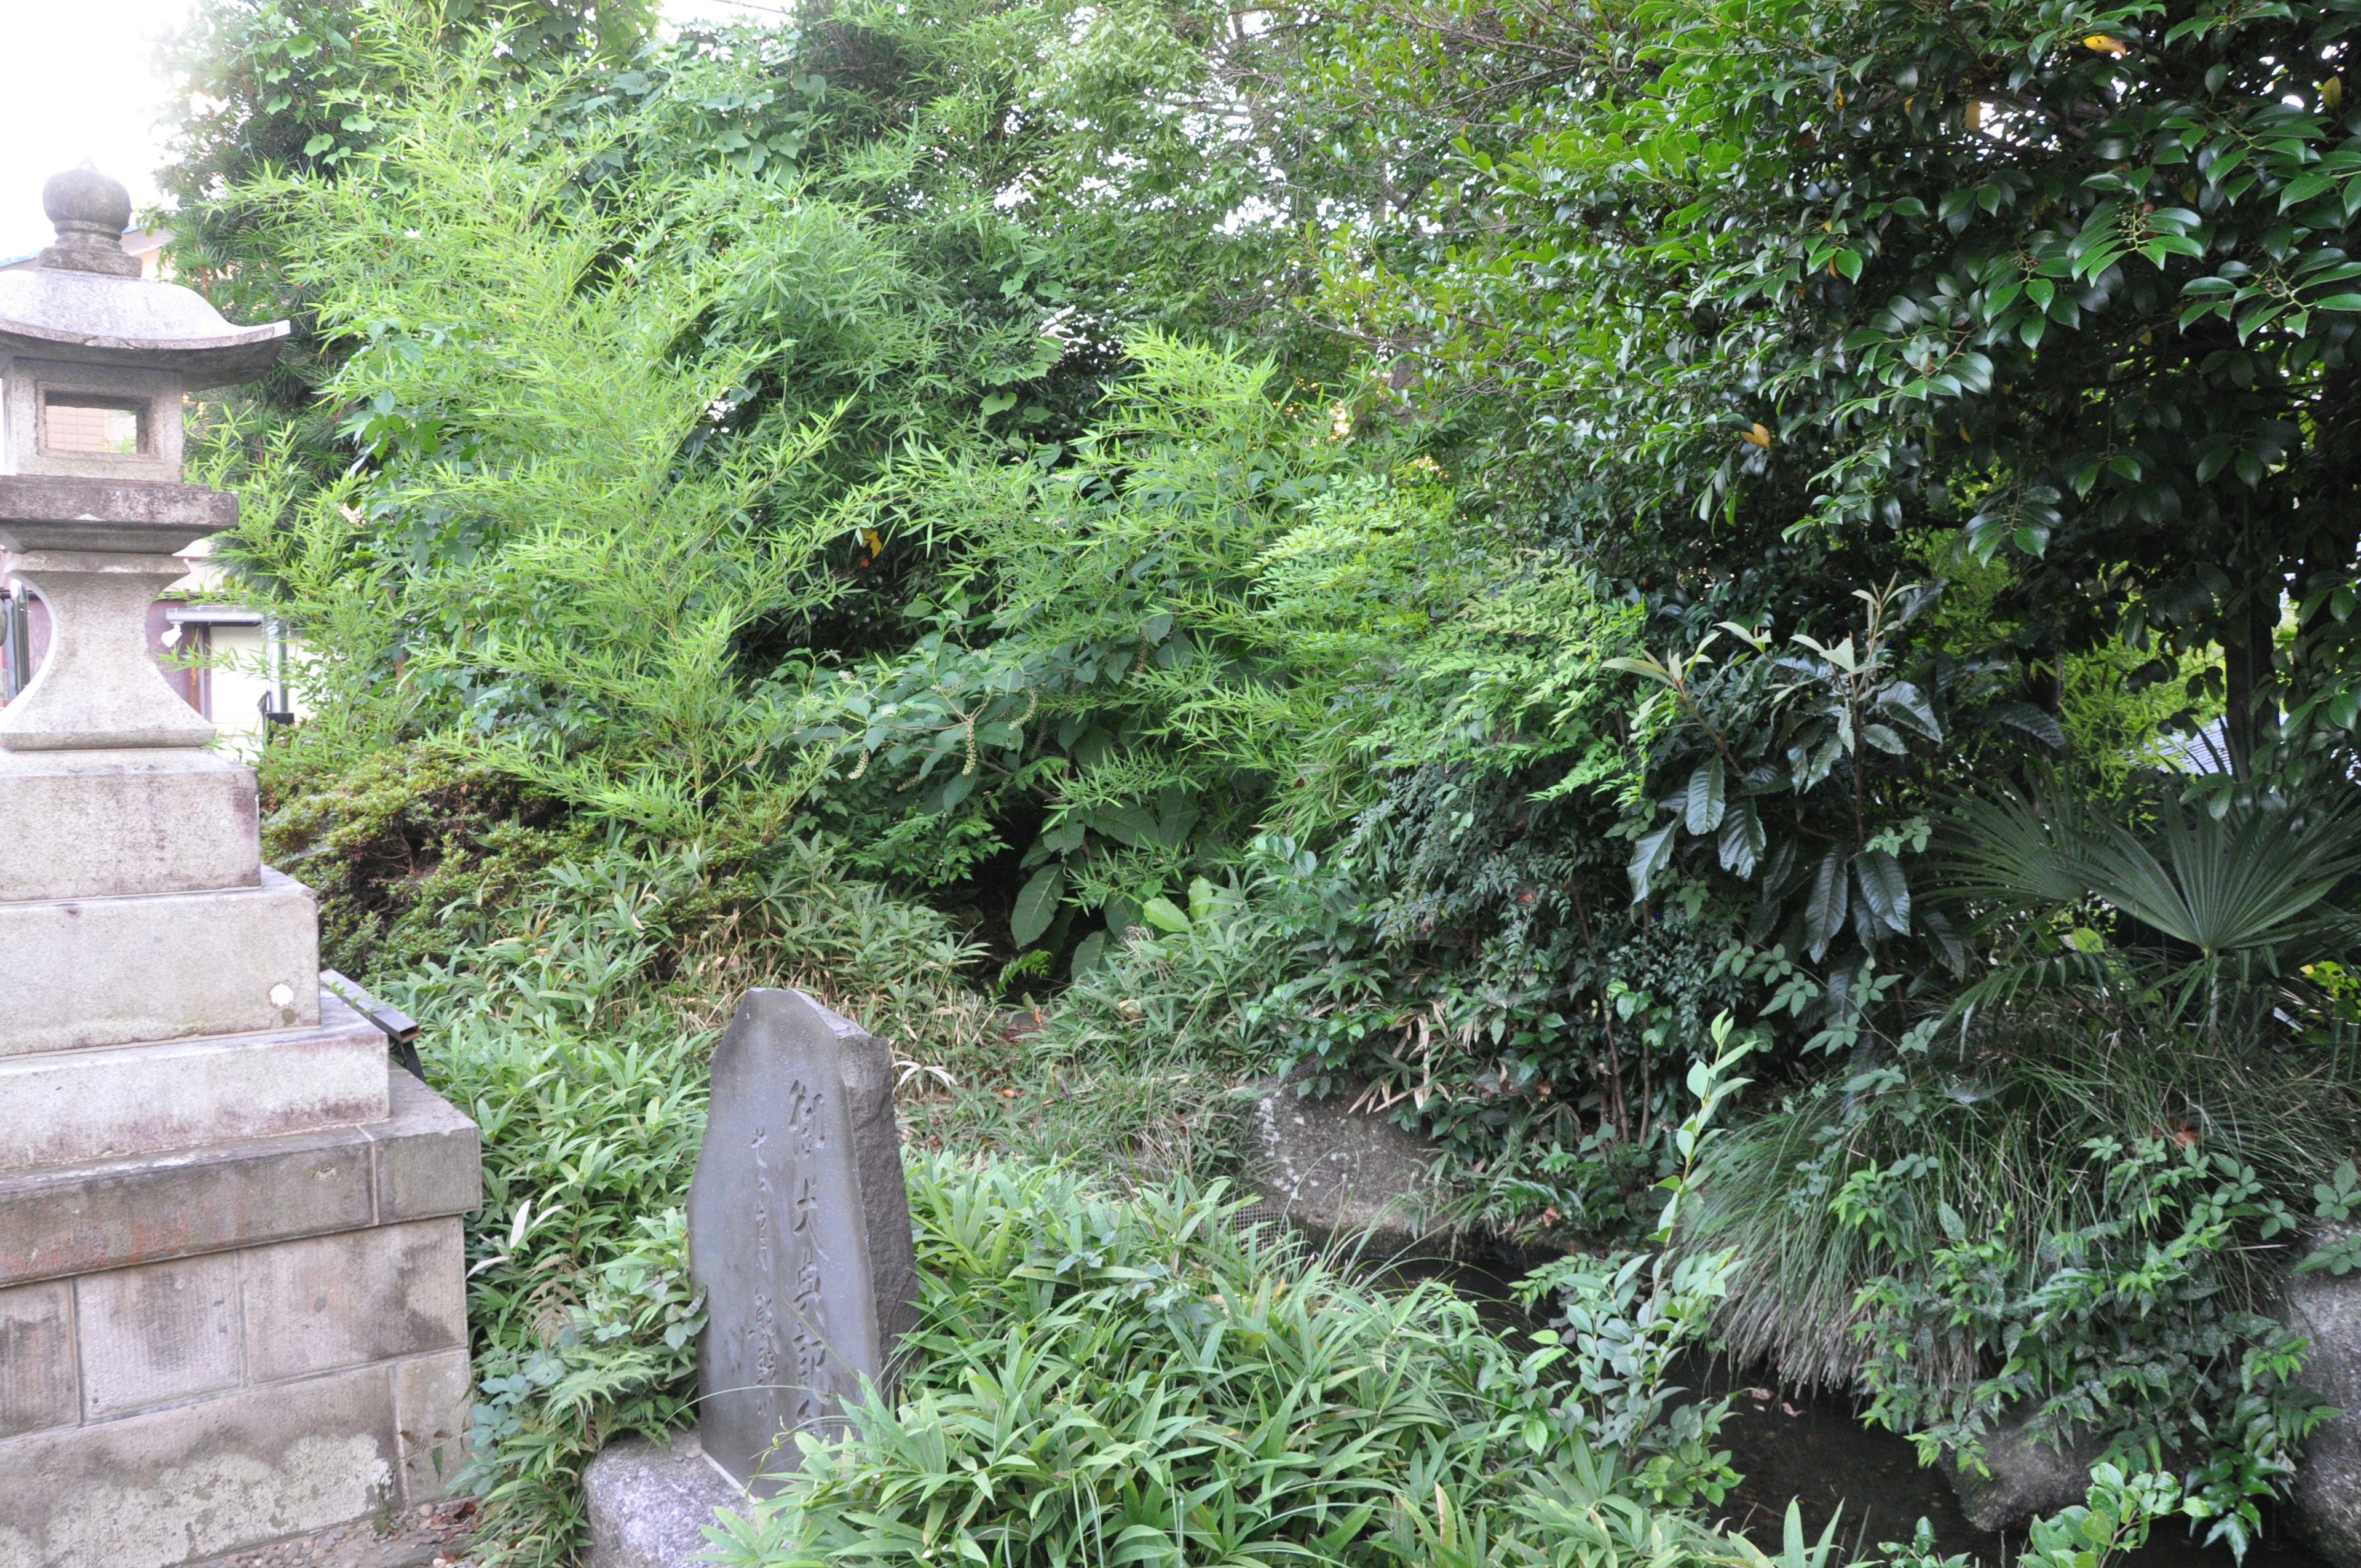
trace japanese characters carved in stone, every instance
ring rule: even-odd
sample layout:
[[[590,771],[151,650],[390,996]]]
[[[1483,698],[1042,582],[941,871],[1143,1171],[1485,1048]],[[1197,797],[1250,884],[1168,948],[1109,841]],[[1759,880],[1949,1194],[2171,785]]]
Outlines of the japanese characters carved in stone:
[[[895,1345],[915,1320],[915,1277],[910,1226],[892,1103],[893,1067],[886,1045],[797,991],[755,990],[744,999],[714,1057],[711,1109],[687,1208],[692,1269],[707,1294],[708,1324],[699,1344],[700,1437],[707,1453],[732,1475],[763,1492],[761,1477],[791,1470],[801,1458],[793,1435],[839,1431],[841,1407],[867,1384],[888,1387]]]

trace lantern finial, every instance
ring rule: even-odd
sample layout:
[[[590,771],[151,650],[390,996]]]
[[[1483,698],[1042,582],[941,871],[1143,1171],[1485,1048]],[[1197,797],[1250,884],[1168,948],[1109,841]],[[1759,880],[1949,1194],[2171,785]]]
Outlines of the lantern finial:
[[[43,186],[44,210],[55,226],[56,243],[41,253],[42,268],[122,277],[138,277],[140,261],[124,251],[121,241],[131,216],[131,204],[126,186],[102,173],[86,160],[75,169],[51,176]]]

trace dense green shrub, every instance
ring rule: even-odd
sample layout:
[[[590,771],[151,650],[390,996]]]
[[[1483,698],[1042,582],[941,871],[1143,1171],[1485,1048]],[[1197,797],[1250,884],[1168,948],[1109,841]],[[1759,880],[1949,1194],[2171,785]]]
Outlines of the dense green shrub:
[[[708,1052],[740,995],[752,985],[800,984],[885,1037],[896,1052],[901,1109],[917,1147],[1007,1148],[1036,1157],[1064,1157],[1101,1171],[1202,1180],[1224,1154],[1226,1061],[1202,1059],[1189,1042],[1128,1041],[1121,1053],[1083,1060],[1008,1033],[1006,1014],[965,984],[973,954],[943,916],[844,874],[841,856],[818,840],[788,840],[757,862],[721,866],[700,853],[620,837],[541,868],[499,907],[456,918],[448,949],[371,983],[423,1021],[429,1079],[482,1129],[486,1199],[468,1224],[469,1312],[480,1391],[469,1484],[485,1496],[484,1542],[499,1562],[555,1563],[579,1544],[578,1467],[616,1431],[675,1427],[689,1416],[697,1308],[685,1272],[680,1212],[704,1125]]]
[[[533,873],[550,861],[588,848],[578,828],[566,828],[550,802],[520,790],[515,783],[432,744],[408,744],[352,758],[304,734],[291,743],[269,746],[261,759],[263,854],[269,864],[312,887],[319,899],[323,963],[356,977],[401,974],[426,959],[444,957],[516,896]]]
[[[1725,1311],[1739,1347],[1876,1394],[1881,1414],[1968,1459],[1983,1422],[2030,1399],[2189,1464],[2188,1504],[2238,1520],[2303,1426],[2258,1260],[2353,1129],[2351,1064],[2301,1042],[2349,1038],[2350,845],[2262,868],[2301,773],[2351,793],[2350,232],[2361,200],[2342,82],[2354,19],[2335,4],[2263,6],[1657,0],[1607,12],[1469,0],[1351,0],[1250,26],[1211,5],[848,5],[618,53],[644,7],[528,6],[505,46],[464,5],[434,28],[340,0],[223,0],[199,40],[234,101],[191,127],[189,274],[244,305],[280,291],[305,312],[311,386],[204,411],[205,472],[246,492],[242,586],[299,623],[318,718],[269,758],[273,852],[325,884],[332,951],[437,1025],[437,1074],[486,1119],[497,1198],[472,1234],[492,1520],[529,1557],[567,1550],[572,1469],[607,1431],[675,1419],[693,1321],[673,1225],[705,1043],[744,985],[796,979],[895,1038],[916,1144],[1191,1181],[1233,1156],[1237,1087],[1283,1067],[1314,1092],[1356,1084],[1440,1141],[1487,1223],[1557,1240],[1631,1244],[1660,1227],[1719,1016],[1736,1015],[1791,1113],[1730,1146],[1694,1238],[1752,1258]],[[1994,872],[1955,850],[2026,827],[1971,804],[2057,768],[2119,863]],[[1486,1503],[1375,1513],[1334,1551],[1531,1560],[1530,1517],[1476,1478]],[[1548,1507],[1707,1495],[1703,1427]],[[1108,1305],[1101,1340],[1051,1294],[989,1305],[1133,1367],[1160,1327]],[[2151,778],[2169,731],[2221,716],[2235,777]],[[882,1413],[846,1484],[873,1508],[921,1439]],[[2143,1475],[2099,1494],[2082,1525],[2113,1541],[2161,1497]],[[1038,1540],[1009,1527],[987,1552],[1088,1554],[1055,1488]],[[2237,919],[2202,918],[2197,887],[2250,876]],[[1475,1354],[1441,1316],[1411,1323],[1446,1365]]]

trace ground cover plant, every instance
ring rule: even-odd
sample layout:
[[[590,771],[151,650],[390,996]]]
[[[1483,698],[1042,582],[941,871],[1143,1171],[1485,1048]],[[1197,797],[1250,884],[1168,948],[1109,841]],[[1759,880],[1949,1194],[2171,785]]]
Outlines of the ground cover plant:
[[[709,1051],[737,996],[752,984],[798,984],[894,1041],[912,1149],[1004,1150],[1015,1157],[1136,1171],[1140,1179],[1205,1181],[1221,1159],[1234,1062],[1154,1040],[1083,1064],[1012,1048],[1004,1032],[1014,1016],[961,982],[972,954],[943,917],[848,878],[822,846],[799,841],[758,871],[724,872],[693,852],[620,839],[543,869],[515,902],[467,920],[453,951],[383,985],[385,995],[427,1023],[429,1080],[475,1118],[484,1136],[485,1206],[469,1220],[469,1299],[480,1386],[468,1486],[483,1495],[486,1549],[500,1563],[559,1563],[580,1545],[579,1466],[616,1432],[661,1430],[690,1420],[700,1303],[686,1274],[682,1211],[704,1124]]]
[[[1566,1345],[1505,1345],[1445,1287],[1431,1282],[1389,1294],[1356,1281],[1285,1237],[1234,1223],[1241,1205],[1216,1187],[1115,1194],[1067,1172],[939,1157],[912,1171],[923,1299],[908,1386],[895,1404],[874,1399],[854,1412],[851,1436],[834,1447],[811,1440],[791,1489],[737,1530],[718,1558],[736,1564],[906,1561],[944,1556],[1000,1565],[1090,1561],[1420,1563],[1453,1547],[1499,1560],[1753,1562],[1761,1556],[1638,1496],[1617,1449],[1587,1442]]]
[[[1435,1298],[1389,1303],[1217,1239],[1198,1190],[1236,1158],[1237,1090],[1270,1072],[1367,1101],[1435,1139],[1471,1235],[1650,1257],[1600,1322],[1636,1323],[1655,1274],[1738,1253],[1717,1331],[1970,1466],[2001,1421],[2097,1428],[2114,1466],[2034,1555],[2105,1554],[2175,1511],[2243,1544],[2318,1412],[2269,1303],[2335,1202],[2356,1118],[2352,367],[2361,114],[2343,102],[2356,14],[2341,4],[1641,0],[1608,6],[1356,0],[1264,11],[970,0],[800,9],[770,24],[663,34],[634,6],[481,8],[214,0],[181,58],[207,97],[170,179],[186,272],[242,315],[296,312],[305,352],[284,374],[195,412],[206,471],[247,497],[232,568],[301,631],[315,718],[265,757],[273,856],[323,885],[331,951],[434,1025],[431,1070],[485,1122],[496,1199],[471,1235],[493,1532],[525,1559],[571,1550],[574,1469],[609,1431],[677,1420],[694,1321],[675,1223],[706,1041],[746,983],[805,982],[895,1041],[912,1146],[1025,1248],[1082,1214],[1124,1245],[1186,1224],[1191,1279],[1333,1309],[1335,1345],[1394,1321],[1454,1372],[1504,1368]],[[1083,1516],[1311,1552],[1368,1503],[1330,1553],[1530,1560],[1537,1509],[1615,1512],[1640,1533],[1576,1553],[1723,1552],[1676,1519],[1710,1475],[1686,1430],[1664,1449],[1510,1498],[1492,1438],[1298,1485],[1338,1497],[1202,1522],[1162,1495],[1050,1490],[1023,1527],[981,1502],[979,1552],[1051,1560],[1117,1551]],[[1058,1286],[994,1295],[950,1251],[939,1307],[1056,1348],[1080,1378],[1148,1364],[1174,1325],[1101,1278],[1102,1338]],[[902,1411],[880,1407],[807,1509],[762,1524],[745,1552],[808,1555],[943,1479]],[[1754,1110],[1669,1230],[1701,1091],[1725,1016],[1750,1044]],[[1156,1191],[1137,1208],[1031,1168],[1064,1158]],[[1003,1365],[943,1338],[939,1407]],[[1223,1427],[1221,1376],[1152,1407]],[[1093,1453],[1147,1386],[1107,1374]]]

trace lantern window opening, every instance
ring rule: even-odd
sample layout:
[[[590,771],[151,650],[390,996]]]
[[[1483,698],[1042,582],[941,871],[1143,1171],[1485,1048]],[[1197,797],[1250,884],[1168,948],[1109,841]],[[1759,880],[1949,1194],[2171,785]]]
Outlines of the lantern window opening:
[[[82,392],[45,390],[42,397],[39,448],[45,454],[140,456],[152,451],[148,401],[137,398]]]

